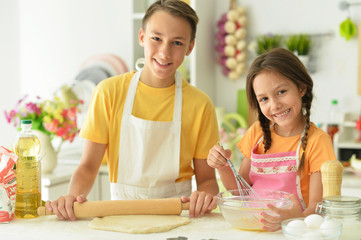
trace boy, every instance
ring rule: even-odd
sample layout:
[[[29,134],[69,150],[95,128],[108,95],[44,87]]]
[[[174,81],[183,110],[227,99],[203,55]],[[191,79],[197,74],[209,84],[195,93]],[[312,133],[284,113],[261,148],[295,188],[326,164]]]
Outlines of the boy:
[[[218,128],[213,104],[205,94],[188,84],[176,71],[183,61],[184,57],[190,54],[194,46],[198,17],[190,5],[178,0],[155,1],[149,8],[143,19],[142,27],[139,32],[139,44],[144,47],[145,63],[143,70],[135,73],[131,72],[102,81],[94,91],[86,120],[79,135],[87,139],[81,161],[70,182],[68,195],[46,203],[46,207],[57,215],[59,219],[75,220],[73,205],[75,201],[84,202],[94,182],[104,154],[106,153],[111,183],[111,193],[112,199],[162,198],[181,197],[183,202],[190,202],[190,217],[202,216],[216,207],[216,196],[218,189],[214,169],[208,166],[206,161],[209,149],[218,141]],[[191,192],[191,178],[194,173],[197,183],[197,191]]]

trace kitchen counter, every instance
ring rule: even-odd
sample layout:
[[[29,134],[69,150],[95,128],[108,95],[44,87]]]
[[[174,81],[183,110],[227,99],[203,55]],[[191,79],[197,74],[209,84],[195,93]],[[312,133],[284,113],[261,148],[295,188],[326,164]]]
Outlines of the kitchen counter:
[[[141,240],[145,239],[156,240],[165,240],[168,238],[176,238],[180,236],[185,237],[189,240],[206,240],[210,239],[219,240],[255,239],[268,240],[286,240],[281,231],[273,233],[245,231],[234,229],[225,221],[220,213],[212,213],[200,218],[191,219],[190,224],[176,228],[167,232],[148,234],[130,234],[98,230],[88,227],[89,220],[79,220],[75,222],[61,221],[54,216],[39,217],[34,219],[14,219],[8,224],[0,224],[0,239],[34,239],[39,240],[52,238],[50,240],[81,239],[94,239]],[[342,195],[361,196],[361,173],[345,168],[342,185]],[[63,181],[68,181],[74,169],[74,165],[59,165],[52,175],[44,175],[43,185],[56,186]],[[107,173],[107,167],[102,165],[100,172]],[[188,216],[188,211],[183,211],[182,216]]]
[[[34,239],[38,240],[47,239],[55,240],[59,239],[63,240],[74,239],[85,239],[89,240],[96,239],[107,240],[105,239],[130,240],[165,240],[168,238],[177,238],[180,236],[185,237],[189,240],[206,240],[210,239],[215,240],[259,239],[264,240],[286,240],[281,231],[273,233],[267,232],[245,231],[234,229],[225,221],[220,213],[212,213],[200,218],[192,218],[190,224],[173,229],[167,232],[147,234],[129,234],[116,232],[97,230],[87,227],[90,220],[78,220],[74,222],[64,221],[59,220],[54,216],[45,216],[32,219],[13,219],[9,224],[0,224],[0,239]],[[183,211],[182,216],[188,216],[188,211]]]

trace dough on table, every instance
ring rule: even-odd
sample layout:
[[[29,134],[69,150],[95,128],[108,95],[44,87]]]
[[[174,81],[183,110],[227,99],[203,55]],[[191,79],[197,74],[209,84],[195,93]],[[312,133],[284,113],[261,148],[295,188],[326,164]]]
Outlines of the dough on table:
[[[89,224],[90,227],[95,229],[111,231],[115,231],[127,233],[150,233],[165,232],[177,227],[190,223],[190,219],[188,217],[184,217],[176,215],[119,215],[115,216],[108,216],[100,218],[94,218]]]

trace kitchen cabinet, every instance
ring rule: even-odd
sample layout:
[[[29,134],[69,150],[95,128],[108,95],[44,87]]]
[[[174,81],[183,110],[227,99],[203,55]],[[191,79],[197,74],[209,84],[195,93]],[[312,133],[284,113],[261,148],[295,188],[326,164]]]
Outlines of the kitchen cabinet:
[[[99,192],[98,199],[99,200],[109,200],[111,199],[110,192],[110,181],[107,166],[104,166],[103,168],[102,166],[99,172],[97,180],[98,182],[99,189],[98,194]]]
[[[213,71],[215,68],[216,63],[215,58],[215,49],[214,45],[215,33],[215,20],[214,16],[215,10],[215,0],[207,0],[207,7],[205,7],[203,0],[190,0],[190,5],[196,11],[199,18],[199,22],[197,28],[195,47],[189,57],[185,57],[185,61],[189,63],[190,83],[206,93],[214,102],[215,100],[215,75]],[[133,3],[132,8],[132,22],[131,20],[132,28],[132,46],[131,69],[133,69],[138,58],[144,57],[143,49],[138,42],[138,34],[141,27],[143,15],[150,4],[154,2],[153,0],[132,0]]]
[[[42,177],[42,200],[46,201],[49,200],[55,200],[59,197],[67,194],[69,182],[71,177],[77,166],[78,165],[70,165],[62,164],[57,166],[51,174],[44,174]],[[91,201],[106,200],[110,200],[110,186],[107,167],[103,164],[99,170],[98,175],[95,181],[91,191],[87,197],[87,199]]]

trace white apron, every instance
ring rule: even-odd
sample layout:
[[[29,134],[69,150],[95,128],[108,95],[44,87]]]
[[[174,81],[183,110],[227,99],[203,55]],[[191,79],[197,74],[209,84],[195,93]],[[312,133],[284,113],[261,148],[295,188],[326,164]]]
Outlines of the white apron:
[[[181,119],[182,111],[182,78],[180,73],[176,71],[175,82],[175,99],[173,117],[173,121],[168,122],[144,120],[136,117],[132,115],[133,105],[138,84],[141,73],[141,70],[135,73],[130,83],[124,107],[121,125],[117,183],[111,183],[111,200],[132,199],[167,198],[174,197],[189,196],[191,192],[191,181],[175,182],[179,175],[180,153]]]

